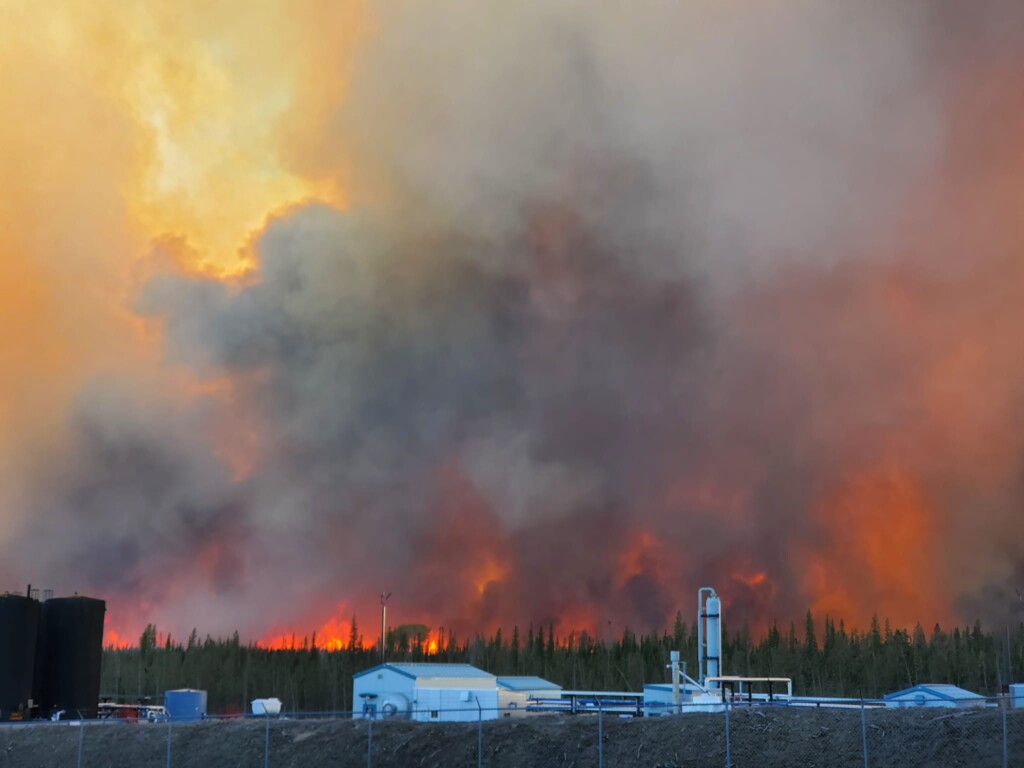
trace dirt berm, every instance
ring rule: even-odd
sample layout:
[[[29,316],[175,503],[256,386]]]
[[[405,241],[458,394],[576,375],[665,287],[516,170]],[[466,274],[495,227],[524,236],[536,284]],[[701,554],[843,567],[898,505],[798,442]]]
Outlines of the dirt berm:
[[[728,750],[734,768],[835,767],[864,768],[863,744],[866,737],[871,768],[970,766],[1003,766],[1003,712],[998,710],[868,710],[863,728],[859,710],[777,709],[735,710],[730,719]],[[603,718],[600,756],[597,716],[536,716],[482,723],[482,765],[491,768],[566,766],[635,766],[650,768],[691,768],[726,765],[727,747],[723,715],[690,715],[644,719]],[[367,721],[282,719],[270,720],[267,765],[277,768],[375,767],[380,768],[472,768],[478,765],[478,724],[419,724],[402,720],[374,723],[369,761]],[[78,725],[56,724],[6,725],[0,728],[0,768],[45,768],[61,766],[91,768],[158,768],[168,763],[168,725],[116,722]],[[248,718],[175,725],[170,731],[170,764],[176,768],[264,767],[266,723]],[[1006,713],[1008,766],[1024,766],[1024,710]]]

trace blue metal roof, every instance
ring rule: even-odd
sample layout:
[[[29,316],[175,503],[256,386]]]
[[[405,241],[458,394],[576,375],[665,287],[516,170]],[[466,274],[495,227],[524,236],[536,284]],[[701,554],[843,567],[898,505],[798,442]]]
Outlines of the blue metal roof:
[[[352,677],[357,678],[386,669],[412,679],[461,678],[474,678],[493,679],[494,676],[471,665],[465,664],[419,663],[385,663],[356,674]]]
[[[644,684],[644,690],[661,691],[666,691],[670,692],[674,689],[671,683],[655,683],[653,684]],[[691,684],[681,682],[679,686],[681,692],[694,692],[701,691],[700,688]]]
[[[906,697],[912,694],[921,694],[947,701],[978,700],[984,698],[978,694],[949,684],[920,684],[910,688],[884,695],[884,700],[888,701]]]
[[[497,685],[502,688],[512,691],[545,690],[561,690],[562,687],[552,682],[536,676],[504,676],[497,678]]]

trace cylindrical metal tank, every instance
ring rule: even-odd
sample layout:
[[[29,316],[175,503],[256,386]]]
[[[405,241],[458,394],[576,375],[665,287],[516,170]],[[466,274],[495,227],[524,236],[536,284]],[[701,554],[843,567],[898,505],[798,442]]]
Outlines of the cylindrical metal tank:
[[[40,604],[34,599],[22,595],[6,594],[0,596],[0,720],[10,720],[12,716],[28,717],[29,701],[33,698],[33,681],[40,612]]]
[[[206,690],[186,689],[178,689],[165,691],[164,707],[169,718],[173,720],[196,720],[204,718],[207,713],[207,694]]]
[[[712,596],[705,602],[707,635],[706,641],[707,677],[717,677],[721,675],[721,648],[722,644],[721,633],[721,602],[717,596]],[[720,684],[711,681],[709,688],[718,688]]]
[[[96,718],[98,707],[105,601],[81,596],[49,599],[43,603],[38,652],[41,656],[41,664],[37,664],[39,680],[36,687],[41,713],[47,715],[63,709],[65,718]]]
[[[382,694],[379,709],[380,717],[387,719],[409,719],[411,712],[411,705],[409,700],[404,694],[395,692]]]

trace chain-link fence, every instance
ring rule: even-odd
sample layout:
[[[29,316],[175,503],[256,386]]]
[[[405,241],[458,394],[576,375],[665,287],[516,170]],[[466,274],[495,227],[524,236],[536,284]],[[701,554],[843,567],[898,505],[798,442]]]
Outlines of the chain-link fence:
[[[581,707],[576,715],[478,707],[476,722],[444,722],[447,716],[464,718],[465,709],[429,713],[437,719],[429,723],[398,717],[375,719],[349,712],[297,713],[267,716],[208,717],[199,722],[124,719],[7,724],[0,728],[0,766],[70,765],[79,768],[119,765],[158,768],[199,768],[203,766],[302,766],[312,768],[331,766],[466,768],[537,766],[688,768],[711,766],[729,768],[771,768],[775,766],[825,766],[840,768],[941,768],[945,766],[999,767],[1024,766],[1024,709],[1009,709],[1007,699],[991,699],[969,707],[888,707],[877,701],[837,704],[833,701],[702,705],[660,706],[665,715],[638,717],[620,707]],[[658,706],[645,708],[650,716]]]

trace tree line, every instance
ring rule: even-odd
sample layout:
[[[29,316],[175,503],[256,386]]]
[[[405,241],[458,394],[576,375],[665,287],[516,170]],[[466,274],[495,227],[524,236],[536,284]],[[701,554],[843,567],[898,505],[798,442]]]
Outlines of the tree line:
[[[893,629],[888,621],[873,620],[867,630],[850,629],[828,617],[819,625],[809,611],[802,627],[773,625],[756,640],[746,626],[734,632],[723,626],[723,675],[792,677],[797,695],[879,698],[889,692],[921,683],[951,683],[988,696],[1000,693],[1009,681],[1024,680],[1024,623],[996,634],[983,630],[980,624],[946,631],[940,628]],[[114,701],[161,701],[165,689],[194,688],[207,690],[210,713],[243,712],[252,698],[278,696],[289,711],[335,712],[352,710],[352,675],[380,663],[380,648],[366,646],[355,619],[344,647],[326,650],[315,636],[298,639],[288,650],[273,650],[241,642],[237,634],[227,639],[200,638],[195,631],[184,641],[158,636],[156,626],[146,627],[136,648],[103,650],[100,693]],[[559,636],[551,625],[463,638],[442,630],[431,635],[423,625],[403,625],[387,631],[384,653],[388,661],[429,661],[472,664],[497,675],[537,675],[574,690],[642,691],[644,683],[668,682],[669,651],[678,650],[689,674],[697,677],[697,628],[677,615],[672,631],[639,635],[626,628],[615,640],[598,639],[586,631]]]

